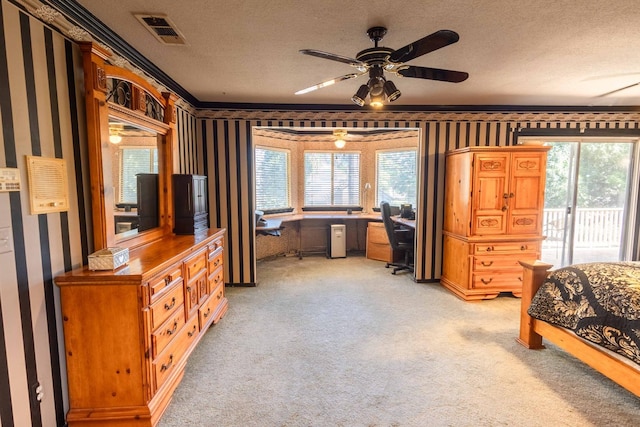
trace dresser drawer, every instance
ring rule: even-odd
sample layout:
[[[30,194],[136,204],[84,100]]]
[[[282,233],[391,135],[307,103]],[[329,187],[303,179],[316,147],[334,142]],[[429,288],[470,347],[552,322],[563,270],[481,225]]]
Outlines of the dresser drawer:
[[[182,279],[182,268],[179,264],[173,266],[169,269],[163,274],[155,277],[151,279],[148,283],[149,290],[150,294],[150,301],[152,302],[156,301],[159,296],[162,292],[170,287]]]
[[[152,370],[155,381],[156,389],[160,388],[167,378],[173,371],[187,351],[197,334],[193,333],[194,320],[197,322],[197,318],[193,317],[186,326],[180,329],[175,339],[171,340],[168,345],[152,363]]]
[[[219,268],[211,274],[209,276],[208,280],[209,290],[209,294],[213,294],[213,293],[220,284],[224,284],[223,268]]]
[[[206,260],[207,260],[205,251],[202,251],[197,254],[185,262],[186,278],[187,282],[189,282],[195,278],[201,271],[205,270],[206,266]]]
[[[503,272],[494,271],[490,272],[486,272],[474,273],[472,276],[472,289],[497,289],[501,291],[521,290],[522,286],[522,271],[507,271]]]
[[[169,317],[159,328],[152,333],[152,357],[155,358],[160,354],[171,340],[174,339],[185,324],[185,314],[184,310],[177,310],[174,315]]]
[[[215,288],[214,288],[211,294],[211,299],[213,300],[214,308],[214,312],[217,311],[217,310],[219,306],[222,302],[224,298],[224,292],[225,288],[223,283],[221,283]]]
[[[224,298],[224,285],[222,284],[215,289],[213,294],[200,306],[199,311],[199,320],[200,330],[204,330],[212,322],[218,321],[215,318],[217,314],[217,310]]]
[[[211,257],[214,253],[222,250],[223,248],[223,244],[224,240],[221,236],[220,238],[215,240],[208,245],[209,255],[210,260],[212,258]]]
[[[527,252],[532,253],[537,253],[539,250],[539,242],[507,242],[505,243],[478,243],[474,244],[474,254],[519,254]]]
[[[209,253],[208,270],[209,274],[211,274],[217,269],[222,266],[223,262],[223,252],[221,248],[216,251],[212,252]]]
[[[151,326],[151,330],[154,331],[174,313],[177,308],[182,308],[184,301],[183,287],[175,284],[173,287],[166,291],[159,300],[150,306]]]

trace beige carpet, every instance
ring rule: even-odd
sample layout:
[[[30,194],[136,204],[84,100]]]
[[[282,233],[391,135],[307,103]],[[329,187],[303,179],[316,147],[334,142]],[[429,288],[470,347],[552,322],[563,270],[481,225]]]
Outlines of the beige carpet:
[[[276,259],[259,263],[257,288],[226,288],[231,307],[223,320],[208,331],[190,358],[184,377],[159,427],[206,426],[607,426],[640,426],[640,400],[556,347],[540,351],[527,350],[516,343],[520,300],[509,296],[476,303],[465,303],[437,284],[415,284],[407,274],[392,276],[382,263],[359,257],[329,260],[322,257]]]

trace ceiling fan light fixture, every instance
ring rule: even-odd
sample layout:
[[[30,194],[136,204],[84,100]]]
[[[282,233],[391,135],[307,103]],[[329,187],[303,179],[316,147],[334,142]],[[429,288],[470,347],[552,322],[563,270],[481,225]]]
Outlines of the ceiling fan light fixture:
[[[393,102],[401,96],[401,92],[400,92],[392,81],[386,81],[384,84],[384,91],[386,95],[389,102]]]
[[[369,86],[362,84],[356,92],[351,99],[355,104],[362,107],[365,103],[366,98],[369,93]]]
[[[333,132],[333,136],[336,138],[334,142],[335,146],[340,149],[345,147],[346,143],[345,139],[347,135],[348,134],[346,130],[342,129],[335,129]]]
[[[372,94],[370,97],[370,106],[376,108],[381,108],[384,104],[384,98],[383,94],[375,95]]]
[[[119,123],[110,123],[109,126],[109,142],[113,144],[119,144],[122,140],[122,138],[121,133],[122,133],[124,129],[124,125],[123,125]]]
[[[372,96],[376,96],[381,95],[384,91],[384,82],[385,82],[383,78],[371,78],[368,83],[368,85],[370,89],[370,95]]]

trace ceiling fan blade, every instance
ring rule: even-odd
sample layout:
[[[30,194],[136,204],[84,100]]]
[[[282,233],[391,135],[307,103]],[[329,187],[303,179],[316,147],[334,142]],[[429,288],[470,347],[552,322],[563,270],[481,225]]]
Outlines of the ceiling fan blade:
[[[457,83],[464,81],[469,77],[468,73],[464,72],[442,69],[414,66],[409,66],[398,70],[396,72],[404,77],[419,78]]]
[[[366,72],[362,72],[358,73],[354,73],[348,74],[328,80],[323,82],[301,90],[295,92],[295,95],[299,95],[307,93],[321,88],[326,87],[345,80],[356,78],[364,74]]]
[[[640,85],[640,82],[636,82],[636,83],[617,89],[600,95],[597,97],[603,97],[608,96],[621,91]]]
[[[298,52],[308,55],[331,60],[348,64],[349,65],[360,68],[361,67],[366,67],[365,63],[356,59],[339,55],[311,49],[303,49]]]
[[[459,40],[459,36],[456,32],[449,30],[440,30],[434,33],[412,43],[397,50],[390,55],[389,60],[390,62],[395,63],[407,62],[420,56],[454,43]]]

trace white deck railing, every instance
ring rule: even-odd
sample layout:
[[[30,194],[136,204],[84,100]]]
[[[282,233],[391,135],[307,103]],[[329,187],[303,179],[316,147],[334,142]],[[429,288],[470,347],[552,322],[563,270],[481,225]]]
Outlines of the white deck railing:
[[[576,215],[576,221],[574,243],[574,247],[616,247],[620,244],[623,221],[623,208],[603,209],[584,209],[578,208],[575,213]],[[547,236],[547,242],[562,240],[564,231],[565,209],[545,209],[543,219],[543,235]]]

